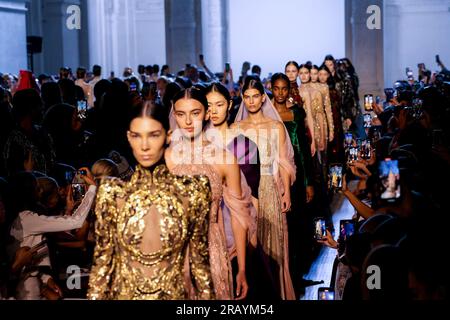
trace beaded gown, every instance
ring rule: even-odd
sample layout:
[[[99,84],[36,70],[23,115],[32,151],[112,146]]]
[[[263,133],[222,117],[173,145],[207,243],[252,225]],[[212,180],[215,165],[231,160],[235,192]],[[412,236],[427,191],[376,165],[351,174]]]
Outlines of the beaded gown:
[[[139,166],[129,183],[115,178],[107,178],[103,180],[98,191],[96,209],[96,246],[94,256],[94,263],[90,276],[88,298],[94,300],[182,300],[188,297],[185,285],[183,266],[189,258],[190,270],[199,299],[214,299],[214,294],[210,271],[207,239],[208,225],[207,217],[211,199],[211,191],[207,176],[176,176],[170,173],[165,165],[161,164],[152,170],[145,169]]]
[[[227,236],[225,228],[224,216],[221,205],[222,200],[228,209],[230,215],[236,218],[243,227],[249,230],[251,225],[250,206],[251,205],[250,190],[247,185],[247,190],[243,190],[242,194],[238,195],[224,185],[220,174],[213,165],[214,158],[210,158],[206,155],[211,155],[217,152],[223,152],[223,150],[219,150],[217,146],[209,142],[205,142],[193,152],[195,159],[184,159],[170,170],[175,174],[186,174],[207,176],[210,182],[212,194],[212,201],[209,213],[209,221],[208,244],[210,266],[216,299],[221,300],[230,300],[234,299],[233,288],[233,280],[231,262],[231,257],[233,253],[233,248],[228,248],[227,241]],[[196,299],[193,295],[191,298]],[[195,160],[202,160],[198,162]]]

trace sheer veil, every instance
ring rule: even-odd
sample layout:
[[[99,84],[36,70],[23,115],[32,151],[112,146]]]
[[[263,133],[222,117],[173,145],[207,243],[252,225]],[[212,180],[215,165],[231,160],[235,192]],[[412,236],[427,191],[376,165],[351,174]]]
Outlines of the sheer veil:
[[[282,148],[280,153],[280,157],[275,158],[280,166],[289,174],[291,185],[295,182],[296,178],[296,167],[294,159],[294,151],[289,134],[278,112],[273,105],[269,97],[266,94],[266,98],[261,108],[264,116],[271,119],[282,123],[284,128],[286,137],[284,145],[279,147]],[[249,114],[245,105],[243,101],[235,118],[235,122],[239,122],[244,120],[248,118]],[[276,177],[277,180],[281,177]]]

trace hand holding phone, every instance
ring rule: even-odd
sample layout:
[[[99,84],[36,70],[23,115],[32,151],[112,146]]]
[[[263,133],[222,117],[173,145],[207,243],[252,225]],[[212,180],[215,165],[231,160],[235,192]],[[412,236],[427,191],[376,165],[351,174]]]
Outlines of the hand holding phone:
[[[231,68],[230,63],[226,63],[225,66],[225,70],[226,72],[230,72]]]
[[[327,236],[326,222],[324,218],[318,218],[314,219],[314,228],[315,226],[314,239],[317,240],[321,240]]]
[[[329,173],[329,189],[334,191],[336,192],[342,190],[343,180],[343,166],[340,164],[334,164],[330,166]]]
[[[331,288],[326,288],[322,287],[318,289],[318,300],[321,301],[326,301],[335,300],[335,291]]]

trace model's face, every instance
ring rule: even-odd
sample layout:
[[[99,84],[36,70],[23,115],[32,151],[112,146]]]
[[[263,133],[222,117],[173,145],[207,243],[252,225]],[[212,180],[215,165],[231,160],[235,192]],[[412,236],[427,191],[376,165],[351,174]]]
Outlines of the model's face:
[[[216,92],[212,92],[207,95],[208,105],[208,110],[210,117],[210,119],[214,126],[219,126],[223,124],[227,120],[228,116],[228,111],[232,102],[227,101],[223,95]]]
[[[299,73],[298,69],[293,65],[288,65],[286,68],[285,73],[287,77],[288,77],[291,82],[295,82],[297,80]]]
[[[146,168],[150,167],[156,163],[162,158],[164,151],[164,145],[166,141],[166,132],[161,123],[147,117],[139,117],[141,118],[136,118],[131,122],[129,132],[128,130],[127,136],[135,158],[141,166]]]
[[[333,72],[334,70],[334,65],[333,61],[329,60],[327,60],[326,59],[325,64],[330,71]]]
[[[287,84],[285,80],[279,79],[275,81],[273,88],[273,93],[275,101],[280,104],[284,104],[288,98],[289,94],[288,84]]]
[[[318,82],[319,74],[318,70],[316,69],[312,69],[311,72],[311,82],[316,83]]]
[[[301,68],[299,72],[300,78],[302,83],[306,83],[310,82],[311,79],[310,72],[307,68]]]
[[[206,116],[206,112],[205,108],[199,101],[192,99],[179,99],[174,106],[174,113],[176,121],[178,126],[181,130],[184,136],[188,138],[193,139],[199,136],[203,129],[203,122]]]
[[[257,89],[249,89],[244,92],[243,96],[243,100],[247,109],[248,113],[255,113],[259,112],[262,106],[262,105],[265,101],[265,95],[261,94]]]
[[[329,77],[329,73],[327,71],[323,70],[321,70],[318,75],[320,83],[325,84],[327,83]]]

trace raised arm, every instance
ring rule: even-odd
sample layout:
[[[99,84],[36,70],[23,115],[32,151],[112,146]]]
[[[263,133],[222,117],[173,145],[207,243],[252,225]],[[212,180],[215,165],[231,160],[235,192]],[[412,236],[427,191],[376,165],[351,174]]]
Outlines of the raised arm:
[[[81,228],[86,218],[90,211],[96,195],[96,186],[90,186],[80,205],[76,210],[72,216],[49,216],[39,215],[32,213],[28,213],[27,218],[23,219],[24,227],[33,234],[37,234],[55,232],[67,231]]]

